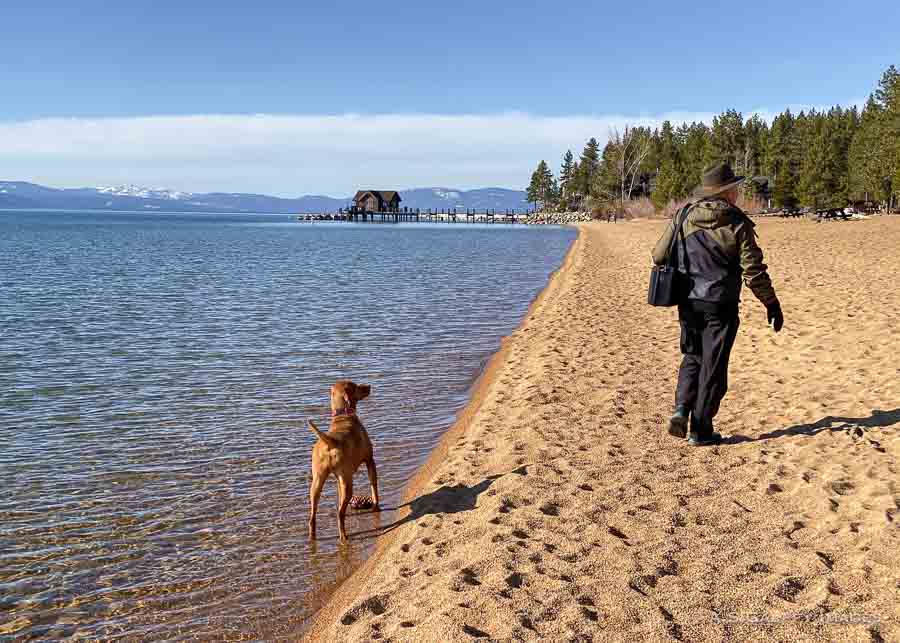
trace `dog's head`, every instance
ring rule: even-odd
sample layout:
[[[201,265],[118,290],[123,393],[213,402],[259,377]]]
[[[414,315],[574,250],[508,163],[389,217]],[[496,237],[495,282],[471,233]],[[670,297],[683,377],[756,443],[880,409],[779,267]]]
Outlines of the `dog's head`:
[[[331,389],[331,404],[333,412],[351,409],[355,409],[357,402],[364,399],[370,395],[371,389],[370,385],[358,384],[348,380],[342,380],[334,384]]]

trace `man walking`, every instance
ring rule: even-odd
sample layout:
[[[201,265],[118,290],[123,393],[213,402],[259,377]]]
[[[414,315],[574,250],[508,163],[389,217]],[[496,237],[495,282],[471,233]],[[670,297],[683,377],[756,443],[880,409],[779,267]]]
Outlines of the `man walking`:
[[[697,447],[721,443],[721,435],[714,431],[713,422],[727,389],[728,365],[739,324],[739,303],[742,280],[766,307],[768,321],[778,333],[783,325],[782,311],[757,242],[753,223],[736,205],[738,189],[744,178],[735,176],[729,164],[721,163],[708,169],[693,196],[698,199],[677,215],[653,250],[653,260],[658,265],[664,264],[679,222],[684,220],[676,242],[681,288],[679,313],[683,359],[678,376],[675,414],[670,418],[669,434],[684,439],[690,426],[689,443]]]

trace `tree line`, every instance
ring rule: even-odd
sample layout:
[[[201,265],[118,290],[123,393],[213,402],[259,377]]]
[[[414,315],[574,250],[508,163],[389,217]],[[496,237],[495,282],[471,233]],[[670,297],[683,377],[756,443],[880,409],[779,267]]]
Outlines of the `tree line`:
[[[658,128],[626,127],[623,133],[613,129],[602,149],[596,138],[589,139],[577,160],[570,150],[564,155],[557,177],[543,159],[533,174],[526,193],[528,200],[543,209],[624,211],[627,202],[638,197],[649,197],[658,210],[685,199],[699,182],[704,168],[717,161],[729,161],[737,174],[752,177],[745,185],[746,196],[769,200],[775,207],[843,207],[851,203],[866,203],[892,208],[900,202],[900,73],[892,64],[884,73],[862,110],[837,106],[824,111],[814,110],[792,113],[788,108],[769,123],[755,114],[746,119],[733,108],[713,118],[711,125],[695,122],[676,126],[667,120]]]

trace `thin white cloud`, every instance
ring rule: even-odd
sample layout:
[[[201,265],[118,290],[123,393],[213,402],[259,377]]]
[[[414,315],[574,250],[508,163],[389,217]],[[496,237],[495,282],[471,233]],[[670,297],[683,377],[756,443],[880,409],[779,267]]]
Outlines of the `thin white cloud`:
[[[673,122],[711,121],[713,114],[676,112],[657,115],[596,115],[549,117],[514,112],[490,115],[393,114],[387,115],[200,115],[121,118],[56,118],[0,123],[0,179],[16,179],[70,186],[123,182],[166,186],[183,190],[255,191],[292,196],[307,193],[346,195],[362,184],[407,187],[439,185],[466,188],[484,186],[523,187],[538,160],[545,159],[555,167],[567,148],[577,154],[591,135],[603,143],[612,127],[622,129],[626,124],[656,127],[667,119]]]

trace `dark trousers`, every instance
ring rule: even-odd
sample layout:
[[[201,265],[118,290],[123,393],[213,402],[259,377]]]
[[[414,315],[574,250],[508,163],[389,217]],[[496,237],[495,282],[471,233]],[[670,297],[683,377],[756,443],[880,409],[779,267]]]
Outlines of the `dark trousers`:
[[[693,414],[695,421],[705,422],[709,425],[719,410],[720,404],[728,389],[728,370],[730,356],[739,326],[739,314],[736,306],[723,307],[694,302],[689,302],[678,307],[681,327],[681,349],[684,356],[679,372],[676,393],[676,405],[682,405]]]

